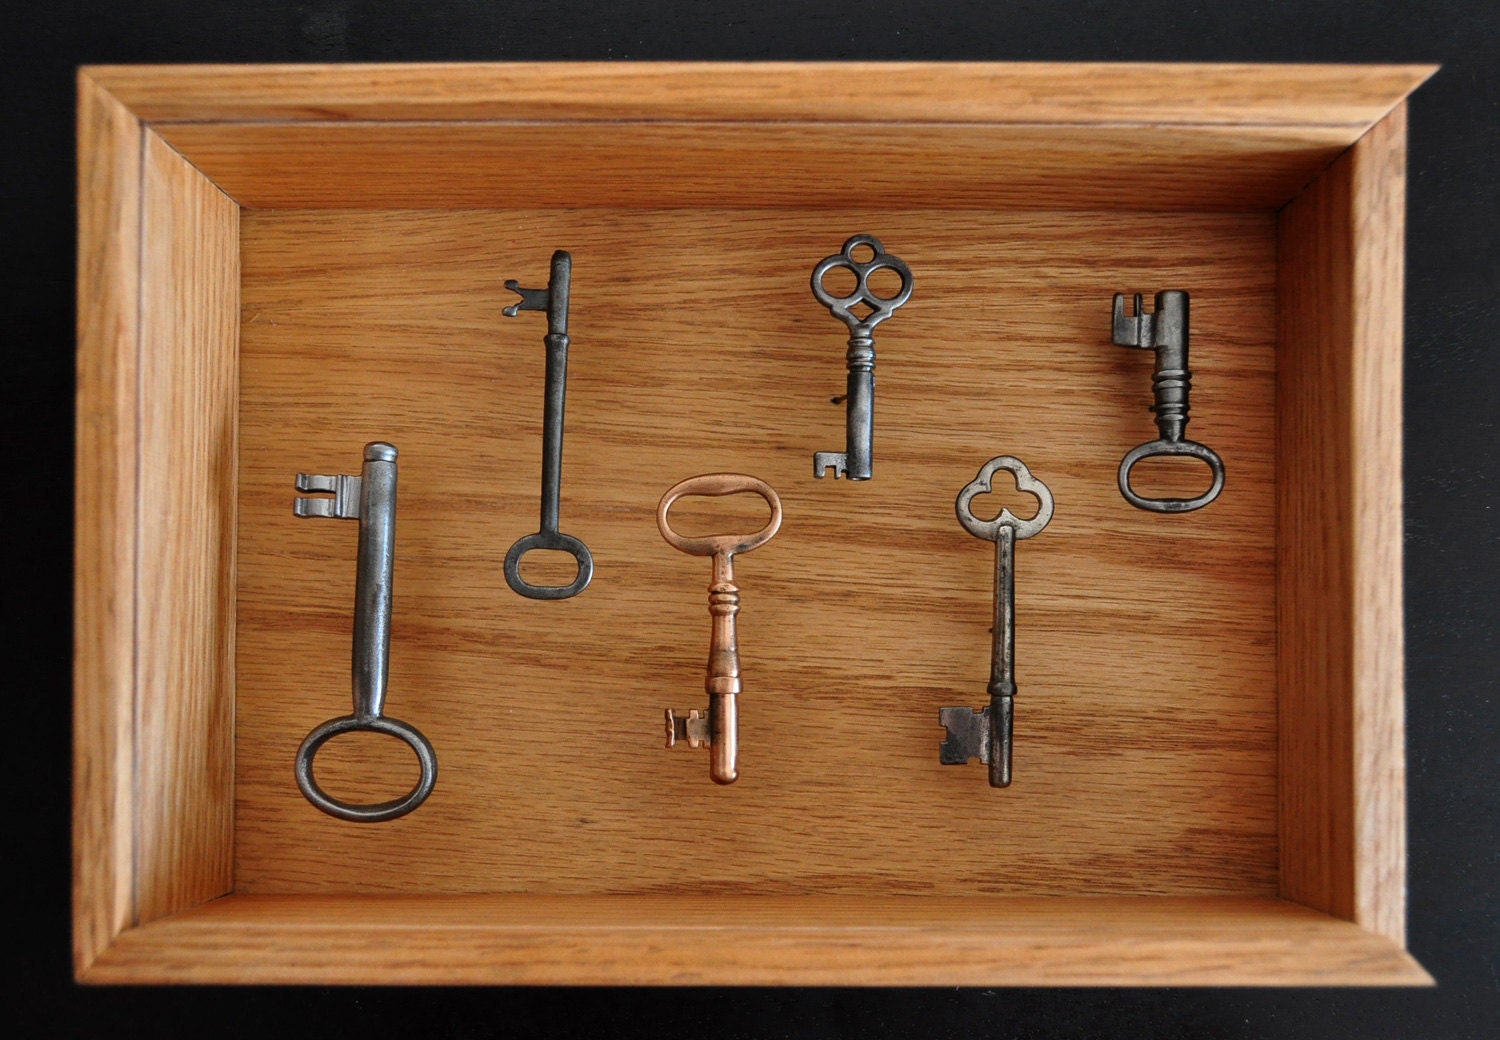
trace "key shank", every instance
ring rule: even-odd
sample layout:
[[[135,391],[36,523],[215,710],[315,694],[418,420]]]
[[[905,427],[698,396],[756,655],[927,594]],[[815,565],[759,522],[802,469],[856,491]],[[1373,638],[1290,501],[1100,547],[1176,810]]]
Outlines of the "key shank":
[[[711,636],[705,687],[709,697],[710,774],[715,783],[728,784],[737,780],[738,726],[737,697],[742,687],[735,618],[739,612],[739,591],[734,582],[732,554],[716,554],[713,558],[713,575],[708,597],[711,620]]]
[[[367,446],[363,468],[358,540],[352,663],[352,687],[354,715],[363,721],[383,714],[388,682],[390,628],[391,624],[397,470],[395,449],[383,444]]]
[[[849,341],[847,357],[848,372],[846,386],[846,450],[845,477],[851,480],[869,480],[872,476],[873,436],[874,372],[876,358],[873,337],[866,335],[854,335]]]
[[[1013,706],[1015,693],[1014,668],[1015,609],[1014,582],[1015,529],[1006,525],[1000,529],[996,542],[996,566],[992,638],[991,672],[988,688],[990,753],[988,759],[990,785],[997,787],[1008,786],[1011,781]]]

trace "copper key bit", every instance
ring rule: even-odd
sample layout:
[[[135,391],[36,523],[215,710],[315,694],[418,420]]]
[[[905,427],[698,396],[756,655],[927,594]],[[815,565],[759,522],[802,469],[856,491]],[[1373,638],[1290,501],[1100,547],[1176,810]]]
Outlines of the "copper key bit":
[[[1014,542],[1033,536],[1047,526],[1054,512],[1050,488],[1032,475],[1024,463],[1012,456],[1000,456],[984,464],[975,479],[961,490],[954,505],[958,520],[971,535],[996,542],[996,570],[989,706],[979,710],[962,707],[941,707],[939,723],[947,729],[947,738],[940,746],[940,763],[947,765],[964,765],[972,757],[988,765],[990,786],[1003,788],[1011,783],[1014,676]],[[985,521],[974,516],[969,504],[976,495],[990,492],[993,475],[998,468],[1013,473],[1018,491],[1036,496],[1040,505],[1035,516],[1023,521],[1004,508],[996,519]]]
[[[670,748],[681,739],[692,748],[710,748],[710,776],[716,783],[728,785],[737,780],[738,720],[736,699],[742,688],[734,617],[739,613],[739,588],[734,584],[733,556],[762,546],[776,534],[782,521],[782,507],[776,492],[762,480],[744,474],[720,473],[691,477],[673,486],[663,495],[657,510],[657,524],[666,543],[687,554],[713,557],[712,579],[709,588],[709,611],[712,618],[711,640],[705,685],[710,700],[706,714],[694,709],[683,715],[665,710],[666,747]],[[686,496],[720,496],[747,492],[760,495],[771,506],[771,518],[759,532],[745,536],[730,534],[688,538],[673,531],[668,521],[668,510],[677,499]]]

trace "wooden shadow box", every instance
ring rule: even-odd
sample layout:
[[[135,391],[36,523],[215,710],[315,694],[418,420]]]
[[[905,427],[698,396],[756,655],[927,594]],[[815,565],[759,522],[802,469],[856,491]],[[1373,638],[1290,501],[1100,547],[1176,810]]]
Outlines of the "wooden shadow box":
[[[1406,66],[553,64],[86,68],[80,73],[75,836],[75,970],[85,982],[1018,985],[1419,984],[1431,980],[1404,950],[1401,358],[1406,95],[1433,70]],[[367,826],[324,817],[298,795],[291,762],[305,732],[347,708],[355,525],[299,521],[290,510],[296,472],[357,472],[362,443],[380,438],[401,449],[389,711],[426,732],[441,764],[432,799],[402,820]],[[715,787],[701,752],[661,749],[661,710],[701,706],[707,564],[669,549],[652,521],[658,496],[685,475],[750,471],[780,490],[787,518],[778,539],[743,560],[741,781]],[[953,497],[984,461],[1021,456],[1057,500],[1051,527],[1019,548],[1016,783],[993,791],[981,766],[940,766],[938,708],[984,702],[994,557],[953,520]],[[1114,485],[1120,456],[1151,436],[1149,356],[1110,344],[1112,293],[1192,292],[1193,436],[1226,459],[1227,490],[1205,510],[1169,517],[1130,508]],[[527,601],[503,582],[505,550],[535,526],[539,487],[543,323],[502,318],[505,278],[541,286],[554,248],[574,254],[562,528],[593,548],[595,582],[570,601]],[[867,231],[913,269],[912,300],[880,329],[874,481],[813,480],[811,453],[842,447],[845,330],[807,292],[813,263]],[[319,758],[325,785],[355,800],[399,793],[415,769],[405,749],[350,737]],[[733,499],[683,518],[702,527],[747,521]],[[1165,469],[1145,481],[1161,489],[1200,479]]]

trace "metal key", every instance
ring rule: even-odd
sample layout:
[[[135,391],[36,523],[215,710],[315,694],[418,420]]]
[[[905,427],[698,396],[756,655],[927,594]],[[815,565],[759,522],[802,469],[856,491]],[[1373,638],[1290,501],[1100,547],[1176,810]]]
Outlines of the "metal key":
[[[814,456],[814,477],[822,478],[830,467],[836,476],[858,481],[872,478],[873,409],[875,356],[873,329],[909,299],[913,285],[911,271],[902,260],[885,252],[880,241],[872,235],[857,235],[848,239],[840,252],[817,263],[810,280],[814,297],[851,330],[846,358],[848,371],[846,389],[846,452],[816,452]],[[870,273],[885,268],[895,270],[902,281],[896,294],[888,299],[876,295],[869,286]],[[849,269],[856,276],[856,288],[846,296],[834,296],[823,287],[824,276],[834,269]],[[867,247],[874,253],[867,262],[853,259],[854,249]],[[851,309],[862,305],[870,311],[863,317]]]
[[[992,637],[991,673],[988,688],[990,703],[986,708],[950,707],[940,708],[940,723],[947,729],[947,739],[940,744],[940,762],[946,765],[964,765],[972,757],[989,765],[989,782],[992,787],[1007,787],[1011,781],[1014,679],[1014,542],[1034,536],[1047,526],[1053,514],[1053,499],[1048,487],[1032,475],[1024,463],[1012,456],[1000,456],[983,465],[975,479],[961,490],[954,505],[959,522],[971,535],[996,542],[996,575]],[[1037,496],[1039,506],[1035,517],[1022,521],[1005,508],[996,519],[986,521],[975,517],[969,505],[976,495],[990,492],[993,474],[1001,468],[1014,475],[1017,490]]]
[[[705,686],[710,699],[706,714],[695,709],[682,716],[670,709],[665,710],[666,748],[683,739],[692,748],[710,748],[710,776],[718,784],[732,784],[737,778],[738,725],[737,698],[742,688],[735,619],[739,609],[739,590],[734,582],[733,555],[748,552],[768,542],[778,531],[782,518],[781,502],[775,491],[763,481],[745,474],[717,473],[692,477],[671,487],[658,505],[657,522],[663,538],[675,548],[688,554],[713,557],[712,579],[709,588],[709,611],[713,622]],[[718,496],[747,492],[758,494],[771,506],[771,517],[762,529],[751,535],[682,536],[670,528],[668,512],[673,503],[683,496]]]
[[[553,253],[547,289],[523,289],[514,279],[505,281],[505,287],[521,296],[521,301],[503,309],[504,316],[515,317],[522,311],[545,311],[547,315],[544,421],[540,531],[517,539],[506,555],[504,571],[507,582],[516,593],[534,599],[552,600],[573,597],[587,587],[594,573],[591,552],[581,540],[559,532],[560,492],[568,350],[570,341],[567,331],[571,262],[570,253],[560,250]],[[522,556],[535,549],[561,550],[574,556],[577,566],[575,580],[564,586],[535,586],[522,579],[519,568]]]
[[[388,443],[374,442],[365,445],[361,476],[298,474],[295,486],[300,492],[331,493],[333,498],[296,497],[293,512],[298,516],[359,520],[352,660],[353,714],[330,719],[311,731],[299,747],[294,764],[298,787],[310,803],[329,815],[355,822],[379,822],[400,817],[421,805],[432,791],[438,773],[435,752],[423,734],[408,723],[383,715],[388,673],[397,485],[397,449]],[[407,743],[418,757],[420,778],[409,794],[386,802],[360,805],[341,801],[324,793],[315,780],[312,763],[319,749],[333,737],[353,731],[370,731],[395,737]]]
[[[1153,385],[1155,419],[1161,438],[1137,446],[1125,455],[1118,470],[1118,485],[1123,498],[1140,509],[1165,513],[1179,513],[1199,509],[1216,499],[1224,487],[1225,471],[1221,458],[1207,446],[1184,438],[1188,418],[1191,374],[1188,364],[1189,334],[1189,293],[1171,289],[1155,294],[1155,313],[1143,313],[1142,294],[1134,294],[1134,315],[1124,313],[1124,294],[1113,295],[1113,342],[1117,345],[1155,350]],[[1170,498],[1148,499],[1136,494],[1128,478],[1134,465],[1144,459],[1158,456],[1189,456],[1205,461],[1212,473],[1212,484],[1205,493],[1193,499]]]

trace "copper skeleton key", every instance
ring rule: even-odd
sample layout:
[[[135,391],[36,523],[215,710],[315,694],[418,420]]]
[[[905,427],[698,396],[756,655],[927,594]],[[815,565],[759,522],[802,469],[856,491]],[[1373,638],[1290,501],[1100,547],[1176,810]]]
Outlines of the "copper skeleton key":
[[[712,578],[709,587],[709,612],[713,621],[705,686],[710,700],[706,714],[694,709],[683,716],[668,708],[665,712],[666,748],[683,739],[691,748],[707,747],[710,752],[710,776],[716,783],[728,785],[737,780],[738,726],[737,697],[742,688],[735,619],[739,611],[739,590],[734,581],[733,555],[748,552],[766,543],[777,533],[782,519],[782,507],[776,492],[762,480],[744,474],[720,473],[691,477],[669,488],[658,505],[657,522],[663,538],[673,547],[688,554],[713,557]],[[749,535],[684,536],[671,529],[667,513],[674,502],[684,496],[720,496],[744,492],[759,494],[771,507],[771,518],[761,530]]]

